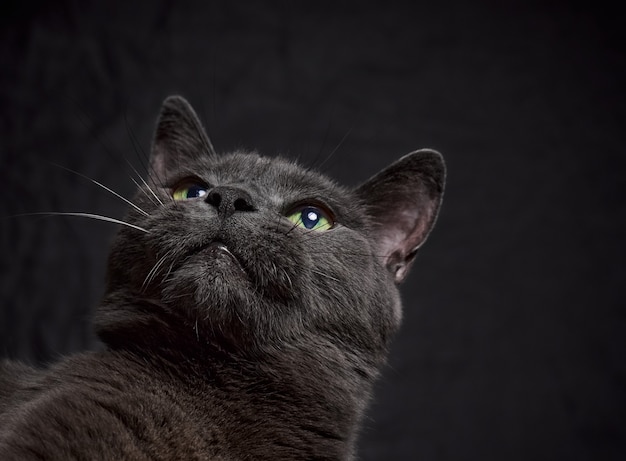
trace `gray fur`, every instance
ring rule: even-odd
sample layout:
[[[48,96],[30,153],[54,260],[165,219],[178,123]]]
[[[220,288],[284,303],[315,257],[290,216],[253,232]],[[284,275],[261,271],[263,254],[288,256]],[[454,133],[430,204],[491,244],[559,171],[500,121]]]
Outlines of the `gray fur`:
[[[429,149],[409,154],[353,191],[284,159],[239,152],[217,157],[192,108],[180,96],[166,99],[156,130],[149,183],[158,200],[146,189],[138,192],[133,202],[148,215],[131,208],[126,220],[149,232],[123,227],[115,240],[109,259],[106,292],[95,318],[95,328],[107,347],[104,351],[78,354],[41,371],[6,362],[0,369],[0,460],[60,459],[349,460],[354,456],[357,433],[374,383],[402,314],[397,284],[402,280],[434,222],[443,190],[444,172],[442,157]],[[297,205],[311,202],[331,211],[337,225],[327,232],[297,228],[286,217]],[[210,193],[205,197],[182,201],[172,200],[172,189],[188,180],[205,185]]]

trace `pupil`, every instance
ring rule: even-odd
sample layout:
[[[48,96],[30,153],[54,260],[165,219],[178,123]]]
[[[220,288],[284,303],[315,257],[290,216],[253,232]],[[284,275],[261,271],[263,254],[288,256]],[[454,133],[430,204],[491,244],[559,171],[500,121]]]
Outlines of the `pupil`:
[[[314,210],[309,208],[302,211],[302,221],[304,225],[307,229],[311,229],[315,227],[319,222],[319,218],[318,213]]]
[[[194,198],[201,197],[205,195],[206,195],[206,191],[204,188],[197,186],[193,186],[188,189],[187,196],[187,198]]]

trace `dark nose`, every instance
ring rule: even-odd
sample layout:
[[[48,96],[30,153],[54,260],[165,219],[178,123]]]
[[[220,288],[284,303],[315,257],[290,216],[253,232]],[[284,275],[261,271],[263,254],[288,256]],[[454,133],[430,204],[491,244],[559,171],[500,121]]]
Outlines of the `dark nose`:
[[[216,208],[219,216],[223,219],[227,218],[236,212],[242,212],[255,211],[254,203],[249,193],[242,189],[230,186],[219,186],[210,190],[205,200],[209,204]]]

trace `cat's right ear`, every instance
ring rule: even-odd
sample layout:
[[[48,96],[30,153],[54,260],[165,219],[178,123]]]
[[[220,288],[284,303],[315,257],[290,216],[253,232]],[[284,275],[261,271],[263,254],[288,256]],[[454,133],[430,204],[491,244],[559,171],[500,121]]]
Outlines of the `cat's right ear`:
[[[432,150],[424,149],[406,155],[364,183],[357,189],[357,193],[367,208],[367,212],[371,218],[378,254],[396,282],[401,282],[406,276],[419,248],[425,241],[436,219],[441,201],[445,182],[445,166],[442,155]]]
[[[199,119],[192,107],[183,97],[175,95],[166,98],[162,105],[155,132],[152,146],[150,162],[150,175],[159,181],[166,176],[168,172],[175,171],[179,165],[188,163],[201,157],[214,156],[215,151]]]

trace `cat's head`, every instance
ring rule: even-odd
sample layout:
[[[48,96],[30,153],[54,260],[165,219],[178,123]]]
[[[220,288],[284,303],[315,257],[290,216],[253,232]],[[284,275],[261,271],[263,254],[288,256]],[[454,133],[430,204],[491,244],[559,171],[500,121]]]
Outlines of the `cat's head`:
[[[110,255],[107,292],[95,322],[103,341],[118,346],[141,340],[176,342],[166,331],[193,337],[199,344],[209,341],[240,349],[280,348],[281,344],[296,343],[304,338],[320,338],[381,356],[402,315],[397,285],[405,278],[418,250],[426,238],[436,218],[444,185],[444,165],[441,155],[428,149],[408,154],[355,189],[342,188],[328,178],[281,158],[262,157],[255,153],[216,154],[193,109],[182,97],[170,97],[164,102],[155,133],[148,181],[138,192],[127,220],[147,232],[126,227],[120,231]]]

